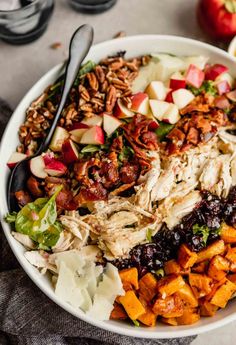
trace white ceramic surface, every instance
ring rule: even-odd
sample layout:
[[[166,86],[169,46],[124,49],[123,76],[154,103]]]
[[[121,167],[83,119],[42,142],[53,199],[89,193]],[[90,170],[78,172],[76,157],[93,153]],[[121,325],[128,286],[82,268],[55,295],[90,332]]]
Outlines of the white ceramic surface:
[[[229,47],[228,48],[228,53],[233,57],[236,59],[236,36],[235,36],[230,43]]]
[[[114,332],[129,336],[147,338],[171,338],[188,336],[205,332],[224,325],[236,319],[236,301],[232,301],[224,310],[220,310],[213,318],[202,318],[198,323],[188,326],[171,327],[160,323],[154,328],[137,328],[130,324],[116,321],[109,321],[103,322],[95,320],[87,316],[80,310],[76,310],[68,304],[61,301],[56,297],[48,276],[42,276],[37,269],[31,266],[24,257],[24,248],[10,235],[10,226],[3,221],[4,216],[8,211],[6,197],[6,188],[9,171],[6,165],[8,158],[15,149],[18,143],[17,130],[24,119],[25,115],[25,111],[31,102],[51,83],[56,80],[61,71],[61,65],[52,69],[37,82],[30,90],[22,100],[14,112],[10,120],[3,136],[0,148],[0,162],[1,166],[0,171],[0,216],[3,228],[8,241],[13,251],[19,262],[25,271],[38,287],[52,300],[67,311],[77,317],[95,326]],[[225,52],[219,49],[203,43],[189,39],[175,36],[153,35],[143,35],[123,38],[104,42],[94,46],[91,50],[87,58],[98,62],[100,59],[113,54],[120,50],[126,50],[129,57],[155,52],[165,52],[180,55],[202,55],[209,56],[210,61],[224,64],[228,66],[232,74],[235,73],[235,59],[231,57]]]

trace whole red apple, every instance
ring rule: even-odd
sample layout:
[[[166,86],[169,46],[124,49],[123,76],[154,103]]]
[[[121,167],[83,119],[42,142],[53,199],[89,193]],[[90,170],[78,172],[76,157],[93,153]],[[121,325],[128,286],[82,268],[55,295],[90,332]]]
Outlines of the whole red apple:
[[[200,0],[198,4],[197,13],[197,17],[200,25],[204,31],[214,39],[221,40],[229,40],[236,35],[236,0]]]

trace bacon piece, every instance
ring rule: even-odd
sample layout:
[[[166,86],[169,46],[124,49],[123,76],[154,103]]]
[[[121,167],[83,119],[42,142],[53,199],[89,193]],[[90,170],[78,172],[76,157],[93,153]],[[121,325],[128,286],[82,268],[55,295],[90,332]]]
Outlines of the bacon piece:
[[[40,190],[40,185],[38,181],[35,177],[31,176],[27,181],[27,187],[30,193],[35,197],[41,197],[43,196],[43,192],[41,188]]]
[[[118,166],[117,153],[113,152],[110,152],[108,156],[102,163],[102,166],[100,172],[99,170],[99,175],[102,176],[102,182],[105,187],[106,188],[110,188],[115,185],[119,182],[119,175]]]
[[[137,165],[131,164],[128,162],[126,162],[124,166],[120,168],[120,178],[123,183],[128,184],[135,182],[138,178],[139,174],[139,166]]]
[[[187,133],[186,140],[190,143],[191,143],[195,145],[197,145],[197,144],[199,140],[199,135],[198,130],[193,127],[192,126],[189,130],[188,135]]]
[[[22,190],[15,192],[15,196],[19,205],[20,206],[24,206],[32,201],[32,200],[28,192],[23,190]]]
[[[123,147],[123,140],[122,136],[118,136],[118,137],[114,139],[110,148],[110,151],[114,152],[119,153],[122,151]]]
[[[74,199],[74,201],[77,205],[77,207],[79,207],[89,202],[94,201],[103,200],[107,199],[108,191],[103,187],[101,183],[97,182],[93,182],[95,183],[91,183],[90,186],[84,187],[86,186],[82,186],[79,193]]]
[[[89,185],[90,181],[90,177],[89,174],[93,169],[93,173],[96,170],[100,169],[102,164],[100,160],[96,158],[91,158],[90,160],[84,161],[80,161],[75,163],[74,165],[74,169],[75,177],[78,181],[87,185]]]
[[[135,185],[135,182],[131,182],[133,183],[125,184],[124,184],[119,187],[110,193],[111,195],[115,196],[119,195],[123,192],[129,189]]]
[[[77,209],[77,205],[75,201],[73,199],[73,194],[70,190],[66,190],[64,189],[60,191],[56,199],[56,204],[59,209],[64,210],[75,210]]]

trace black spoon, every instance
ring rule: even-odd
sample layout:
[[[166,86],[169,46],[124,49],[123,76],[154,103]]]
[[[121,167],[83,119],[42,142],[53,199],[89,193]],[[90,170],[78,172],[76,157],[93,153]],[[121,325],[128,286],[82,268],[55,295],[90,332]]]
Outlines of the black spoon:
[[[52,123],[47,135],[44,139],[37,152],[32,156],[28,157],[24,160],[18,163],[15,167],[11,174],[9,179],[7,200],[8,202],[8,207],[10,212],[19,210],[19,206],[15,196],[15,192],[25,189],[27,180],[30,174],[29,169],[29,160],[39,155],[46,150],[51,141],[54,131],[56,127],[62,111],[65,105],[68,95],[77,75],[82,62],[86,56],[92,44],[93,40],[93,28],[89,25],[85,24],[78,28],[73,35],[70,42],[69,53],[69,58],[67,64],[64,78],[64,82],[61,99],[57,109],[57,112]]]

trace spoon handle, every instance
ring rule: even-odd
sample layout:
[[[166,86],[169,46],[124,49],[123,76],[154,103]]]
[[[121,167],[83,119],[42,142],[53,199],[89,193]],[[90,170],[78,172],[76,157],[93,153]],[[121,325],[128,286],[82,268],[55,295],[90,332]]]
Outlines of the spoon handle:
[[[62,94],[60,102],[58,106],[56,114],[52,123],[50,129],[40,147],[38,153],[44,151],[49,145],[51,141],[53,134],[66,102],[68,96],[72,86],[77,76],[82,62],[88,53],[92,43],[93,39],[93,29],[90,25],[86,24],[79,27],[74,33],[70,42],[69,53],[69,57],[66,68],[65,75],[65,80],[63,86]]]

